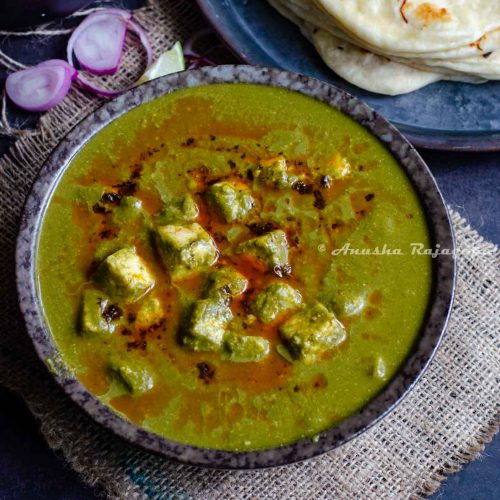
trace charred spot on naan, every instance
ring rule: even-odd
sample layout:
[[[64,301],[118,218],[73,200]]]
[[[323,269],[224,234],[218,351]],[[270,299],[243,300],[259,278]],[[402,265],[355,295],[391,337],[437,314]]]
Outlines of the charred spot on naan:
[[[420,22],[422,26],[427,27],[433,24],[444,22],[448,22],[452,20],[451,13],[447,9],[443,7],[439,7],[429,2],[426,2],[419,5],[413,10],[413,14],[416,20]],[[411,9],[411,4],[407,3],[406,6]]]

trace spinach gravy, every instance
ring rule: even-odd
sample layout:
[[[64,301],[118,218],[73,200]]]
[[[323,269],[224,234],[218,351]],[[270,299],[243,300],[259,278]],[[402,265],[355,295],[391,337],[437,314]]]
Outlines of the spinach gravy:
[[[423,210],[408,178],[385,147],[360,125],[325,104],[295,92],[258,85],[220,84],[177,91],[141,106],[118,118],[91,139],[72,161],[55,190],[45,214],[38,244],[37,271],[45,319],[65,363],[89,390],[119,414],[150,431],[182,443],[225,450],[255,450],[273,447],[316,435],[358,411],[385,386],[407,357],[417,336],[426,311],[431,285],[431,257],[411,254],[411,243],[430,244]]]

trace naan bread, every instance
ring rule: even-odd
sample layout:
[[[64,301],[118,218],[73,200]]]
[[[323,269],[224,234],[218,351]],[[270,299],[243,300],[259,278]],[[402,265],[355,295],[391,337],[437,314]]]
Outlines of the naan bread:
[[[488,80],[500,79],[500,28],[482,36],[481,42],[446,50],[411,54],[398,51],[383,50],[358,39],[350,32],[345,31],[338,21],[319,6],[325,0],[268,0],[281,14],[299,26],[303,33],[315,46],[319,54],[330,68],[346,80],[360,87],[373,92],[389,95],[396,95],[410,92],[431,83],[442,79],[478,83]],[[385,2],[371,2],[367,0],[367,4],[381,4]],[[490,52],[485,52],[485,47],[492,48]],[[457,57],[460,53],[468,57]],[[413,6],[406,1],[405,5]]]
[[[436,53],[441,56],[437,58],[423,57],[418,58],[412,57],[403,58],[399,54],[395,56],[391,54],[375,51],[381,58],[370,57],[356,52],[358,59],[370,60],[370,66],[374,66],[378,60],[387,72],[387,58],[396,63],[403,64],[427,73],[439,73],[449,79],[478,83],[486,79],[491,80],[500,79],[500,49],[493,52],[483,52],[481,46],[481,53],[477,48],[473,48],[472,57],[448,60],[444,56],[446,52]],[[270,2],[280,13],[300,26],[305,22],[320,28],[332,35],[331,43],[338,43],[338,39],[348,43],[350,58],[358,46],[357,42],[339,28],[332,19],[319,10],[312,0],[270,0]],[[344,58],[335,55],[336,61],[333,60],[334,54],[330,49],[327,64],[331,67],[336,66],[338,73],[340,66],[345,65]],[[487,38],[490,42],[490,46],[500,46],[500,29]],[[370,47],[359,45],[360,49],[374,50]],[[322,57],[325,52],[324,48],[319,52]],[[326,42],[322,42],[320,46],[324,47]],[[399,73],[401,68],[396,67]],[[324,33],[320,37],[325,38]]]
[[[319,5],[334,18],[343,30],[373,46],[392,53],[425,53],[456,48],[477,42],[483,35],[500,27],[500,2],[496,0],[315,0]]]
[[[366,42],[355,37],[353,34],[343,31],[341,26],[337,23],[335,19],[326,12],[317,4],[315,0],[277,0],[286,8],[291,11],[301,19],[321,28],[342,39],[376,53],[386,56],[396,55],[392,49],[387,51],[371,45]],[[443,59],[447,60],[482,57],[491,53],[500,48],[500,28],[481,36],[483,37],[477,42],[453,49],[420,53],[415,52],[408,53],[398,50],[397,55],[399,57],[421,59],[419,58]]]
[[[308,22],[324,30],[341,39],[370,51],[398,62],[429,71],[436,71],[446,74],[457,74],[468,73],[479,77],[491,79],[498,79],[500,72],[500,29],[484,36],[481,43],[447,51],[435,52],[424,54],[416,54],[405,56],[400,53],[395,55],[369,46],[355,39],[340,29],[333,19],[320,10],[313,0],[276,0],[284,8],[289,10],[298,18]]]
[[[315,46],[318,52],[327,65],[336,73],[349,82],[368,91],[389,95],[396,95],[410,92],[442,79],[443,75],[437,73],[418,70],[402,64],[396,63],[375,54],[363,50],[303,20],[287,7],[283,2],[276,0],[267,0],[282,15],[298,25],[303,33]]]
[[[500,48],[493,52],[485,55],[462,59],[456,59],[448,61],[444,59],[422,59],[402,58],[395,56],[390,57],[393,61],[398,62],[422,69],[440,72],[447,74],[465,75],[490,80],[500,80]]]
[[[347,81],[359,87],[372,92],[388,95],[396,95],[408,93],[444,78],[443,74],[416,69],[406,65],[394,62],[370,52],[365,51],[321,29],[306,25],[303,29],[307,32],[321,57],[332,70]]]

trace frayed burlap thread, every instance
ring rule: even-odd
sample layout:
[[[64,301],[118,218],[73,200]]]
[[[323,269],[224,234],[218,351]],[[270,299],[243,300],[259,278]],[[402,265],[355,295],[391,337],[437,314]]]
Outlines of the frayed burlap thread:
[[[465,463],[477,457],[498,429],[500,360],[498,312],[500,308],[500,252],[496,246],[483,240],[457,213],[451,211],[459,254],[456,298],[447,334],[435,359],[419,384],[394,412],[368,432],[339,449],[307,462],[276,469],[253,472],[211,471],[176,464],[133,447],[96,424],[63,394],[36,356],[25,330],[17,307],[14,270],[14,248],[18,222],[24,200],[36,174],[51,150],[61,137],[85,115],[101,104],[100,100],[82,91],[73,90],[61,105],[45,115],[36,135],[21,137],[0,163],[0,282],[2,293],[0,305],[0,383],[21,394],[40,424],[42,432],[51,448],[59,451],[88,485],[98,485],[110,498],[279,499],[359,498],[378,499],[421,498],[433,492],[447,475],[456,471]],[[155,0],[135,14],[153,37],[156,54],[200,28],[202,21],[191,1],[171,1],[159,2]],[[133,78],[140,69],[139,58],[132,58],[124,78]]]

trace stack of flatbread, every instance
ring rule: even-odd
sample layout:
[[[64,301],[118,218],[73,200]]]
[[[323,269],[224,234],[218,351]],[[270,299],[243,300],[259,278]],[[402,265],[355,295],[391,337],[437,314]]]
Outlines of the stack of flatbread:
[[[321,57],[332,70],[346,80],[364,89],[381,94],[394,95],[407,93],[439,80],[454,80],[475,83],[500,79],[500,0],[268,0],[281,14],[299,26],[304,35],[313,43]]]

